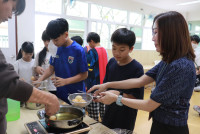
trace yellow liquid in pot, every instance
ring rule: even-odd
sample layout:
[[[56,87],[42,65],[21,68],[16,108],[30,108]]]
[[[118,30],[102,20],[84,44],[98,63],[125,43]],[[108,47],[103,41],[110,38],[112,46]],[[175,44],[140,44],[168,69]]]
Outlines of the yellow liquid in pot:
[[[56,114],[56,120],[71,120],[79,118],[80,116],[70,113],[58,113],[60,114]]]

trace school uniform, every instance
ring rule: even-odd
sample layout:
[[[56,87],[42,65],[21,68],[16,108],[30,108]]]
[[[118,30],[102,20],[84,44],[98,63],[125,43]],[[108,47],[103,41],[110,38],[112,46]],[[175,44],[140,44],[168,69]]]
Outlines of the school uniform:
[[[59,47],[57,51],[56,57],[51,57],[50,60],[50,66],[51,64],[54,68],[55,74],[57,77],[65,78],[64,79],[72,77],[80,73],[84,73],[84,72],[88,71],[87,63],[85,54],[84,50],[79,44],[74,41],[73,42],[70,46],[64,47]],[[57,87],[57,91],[56,93],[57,97],[68,103],[69,103],[68,99],[68,95],[74,93],[76,93],[80,91],[84,91],[85,93],[85,85],[83,79],[82,81],[75,83],[67,85],[61,87]]]

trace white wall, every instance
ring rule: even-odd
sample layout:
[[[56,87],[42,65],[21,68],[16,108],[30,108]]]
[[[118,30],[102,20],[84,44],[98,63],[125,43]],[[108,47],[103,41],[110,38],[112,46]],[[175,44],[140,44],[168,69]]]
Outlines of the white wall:
[[[24,12],[19,16],[17,18],[18,38],[18,49],[20,49],[23,42],[26,41],[34,42],[35,38],[35,1],[33,0],[26,0],[26,7]]]

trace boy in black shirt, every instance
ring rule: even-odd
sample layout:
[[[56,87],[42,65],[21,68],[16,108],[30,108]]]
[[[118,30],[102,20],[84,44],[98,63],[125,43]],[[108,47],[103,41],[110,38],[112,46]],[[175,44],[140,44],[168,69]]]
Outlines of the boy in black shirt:
[[[130,57],[129,53],[131,53],[134,47],[135,41],[135,33],[125,28],[122,28],[117,30],[112,34],[111,40],[112,44],[112,51],[114,58],[110,59],[109,63],[107,64],[106,71],[106,75],[104,81],[104,83],[114,81],[119,81],[128,79],[133,78],[137,78],[141,77],[144,73],[142,65],[134,59]],[[136,119],[137,114],[137,110],[135,109],[130,108],[124,105],[122,106],[117,105],[116,103],[112,103],[112,104],[106,106],[106,109],[104,117],[102,123],[106,126],[112,129],[117,128],[125,129],[133,131]],[[143,99],[144,91],[144,87],[140,88],[127,90],[115,89],[109,89],[107,90],[112,90],[112,92],[120,92],[120,94],[124,96],[122,97],[130,98]]]

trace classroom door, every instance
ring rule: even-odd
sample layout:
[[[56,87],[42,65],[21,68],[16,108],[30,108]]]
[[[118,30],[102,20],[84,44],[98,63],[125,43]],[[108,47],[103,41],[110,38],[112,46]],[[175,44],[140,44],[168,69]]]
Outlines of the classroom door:
[[[12,19],[9,19],[9,21],[4,23],[0,24],[0,46],[1,50],[3,53],[8,63],[9,63],[13,64],[16,60],[16,46],[15,25],[15,18],[13,15]]]

